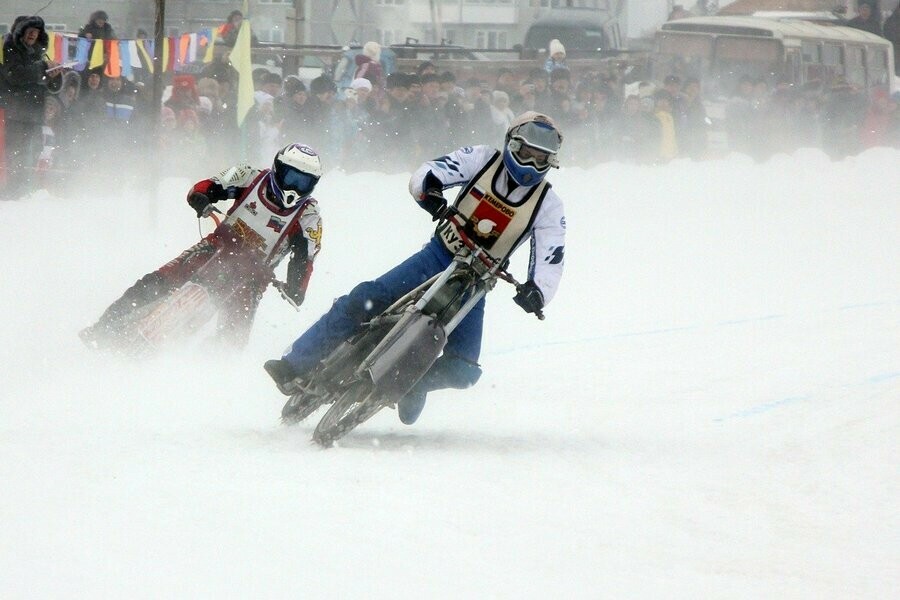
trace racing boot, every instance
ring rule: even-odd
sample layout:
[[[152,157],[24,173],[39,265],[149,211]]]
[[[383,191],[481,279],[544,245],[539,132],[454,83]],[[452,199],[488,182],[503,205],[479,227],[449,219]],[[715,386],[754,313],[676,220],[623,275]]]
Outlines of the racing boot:
[[[482,371],[477,364],[457,356],[445,354],[438,358],[429,370],[411,390],[397,403],[398,415],[402,423],[408,425],[415,423],[423,411],[428,392],[446,388],[463,389],[473,386],[481,376]]]
[[[294,367],[287,361],[283,359],[268,360],[264,364],[264,368],[273,380],[281,393],[288,396],[295,394],[301,390],[301,383],[299,375]]]

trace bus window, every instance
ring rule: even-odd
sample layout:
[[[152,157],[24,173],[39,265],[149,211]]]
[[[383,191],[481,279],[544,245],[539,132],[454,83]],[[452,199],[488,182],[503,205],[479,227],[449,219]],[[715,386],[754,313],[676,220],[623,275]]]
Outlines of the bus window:
[[[864,52],[863,48],[855,46],[849,46],[846,50],[846,67],[845,74],[849,83],[859,88],[866,88],[866,79],[864,57]]]
[[[801,44],[801,49],[803,62],[809,64],[821,64],[821,60],[818,43],[814,42],[803,41]]]
[[[722,37],[716,39],[713,73],[715,78],[718,93],[728,95],[732,94],[740,78],[746,76],[755,79],[765,79],[772,87],[776,76],[781,74],[781,45],[777,40]]]
[[[882,49],[878,49],[869,47],[867,52],[868,62],[868,87],[873,87],[883,85],[888,85],[889,81],[888,77],[887,68],[888,61],[886,51]]]
[[[828,76],[828,80],[832,81],[839,77],[844,75],[843,56],[843,49],[839,44],[824,43],[821,48],[822,63],[825,67]]]
[[[667,75],[675,74],[684,79],[692,77],[702,80],[710,64],[712,56],[712,38],[707,36],[685,35],[667,33],[657,36],[658,49],[654,57],[652,72],[653,78],[662,81]]]

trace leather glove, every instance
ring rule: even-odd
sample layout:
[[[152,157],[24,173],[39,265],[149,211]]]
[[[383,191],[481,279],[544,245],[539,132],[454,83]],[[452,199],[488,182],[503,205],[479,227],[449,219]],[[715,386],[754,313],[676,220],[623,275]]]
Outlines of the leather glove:
[[[530,280],[521,285],[513,299],[515,303],[519,305],[526,313],[537,313],[544,307],[544,300],[541,291],[533,281]]]
[[[443,218],[447,212],[447,202],[440,189],[431,189],[425,191],[421,197],[420,202],[421,206],[431,215],[433,221],[437,221]]]
[[[195,211],[198,218],[207,217],[215,210],[209,197],[204,194],[197,192],[192,192],[188,198],[188,203]]]

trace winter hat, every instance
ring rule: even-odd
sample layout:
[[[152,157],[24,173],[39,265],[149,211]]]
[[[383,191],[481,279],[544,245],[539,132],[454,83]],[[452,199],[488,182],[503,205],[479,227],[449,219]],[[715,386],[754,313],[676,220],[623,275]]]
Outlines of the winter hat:
[[[297,93],[308,91],[305,85],[299,78],[292,76],[288,76],[284,81],[283,87],[285,95],[292,96]]]
[[[212,100],[208,97],[204,96],[200,96],[198,100],[198,111],[206,115],[211,114],[213,107]]]
[[[321,75],[310,82],[310,90],[312,94],[317,94],[332,91],[336,91],[336,86],[333,80],[329,77],[325,75]]]
[[[552,39],[549,44],[549,53],[551,57],[556,54],[561,53],[565,58],[566,52],[564,45],[557,39]]]
[[[386,79],[386,89],[403,88],[409,88],[409,80],[406,74],[399,72],[393,72]]]
[[[373,87],[371,82],[364,78],[356,78],[351,82],[350,87],[352,89],[365,89],[372,92]]]
[[[509,103],[509,95],[505,92],[500,90],[496,90],[492,92],[492,99],[493,103],[504,102]]]
[[[375,61],[380,61],[381,45],[374,41],[371,41],[366,43],[363,47],[363,54],[368,57]]]

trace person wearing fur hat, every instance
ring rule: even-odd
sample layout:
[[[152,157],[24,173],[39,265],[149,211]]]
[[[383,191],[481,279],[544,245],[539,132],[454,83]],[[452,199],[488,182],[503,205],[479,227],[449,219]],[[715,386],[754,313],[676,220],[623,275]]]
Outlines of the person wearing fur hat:
[[[354,79],[363,78],[369,80],[377,93],[384,88],[384,75],[383,68],[380,62],[381,50],[381,46],[377,42],[371,41],[364,44],[362,53],[357,55],[354,60],[356,65],[356,69],[354,75]]]
[[[548,49],[548,55],[544,68],[547,73],[551,73],[555,70],[560,69],[568,70],[568,66],[565,64],[566,56],[566,51],[564,46],[557,38],[550,41]]]
[[[19,17],[11,34],[4,42],[2,50],[3,58],[0,68],[0,107],[5,113],[5,148],[6,182],[4,196],[11,199],[17,196],[27,187],[41,141],[41,131],[44,119],[45,99],[49,92],[59,92],[62,84],[61,71],[56,63],[46,58],[45,53],[49,38],[42,18],[38,16]]]
[[[97,10],[90,15],[88,22],[79,31],[79,37],[91,39],[116,39],[116,35],[108,20],[108,14],[102,10]]]

